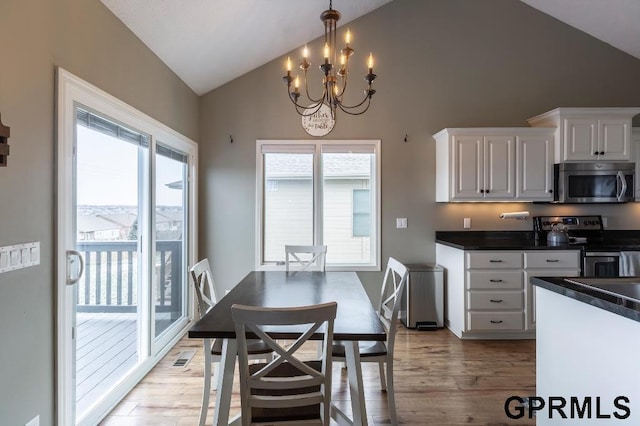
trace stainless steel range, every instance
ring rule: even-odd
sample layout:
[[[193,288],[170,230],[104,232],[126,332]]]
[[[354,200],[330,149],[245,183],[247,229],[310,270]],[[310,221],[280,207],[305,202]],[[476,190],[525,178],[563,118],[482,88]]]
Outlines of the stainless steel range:
[[[546,241],[547,234],[561,226],[569,233],[567,248],[580,248],[582,260],[582,277],[612,277],[640,275],[640,250],[640,245],[608,237],[604,230],[601,215],[589,215],[587,216],[537,216],[533,218],[535,237],[541,241]]]

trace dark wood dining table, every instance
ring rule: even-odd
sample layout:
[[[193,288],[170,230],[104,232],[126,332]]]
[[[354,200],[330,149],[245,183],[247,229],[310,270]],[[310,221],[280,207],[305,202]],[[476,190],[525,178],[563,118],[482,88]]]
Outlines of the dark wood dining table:
[[[214,414],[214,425],[236,424],[229,422],[229,415],[233,380],[237,351],[234,324],[231,317],[231,305],[238,304],[266,307],[289,307],[310,305],[334,301],[338,304],[337,314],[334,324],[334,339],[344,341],[352,412],[351,418],[332,404],[332,416],[341,424],[367,425],[366,407],[364,401],[362,375],[358,347],[358,341],[385,341],[386,332],[375,311],[356,273],[352,272],[309,272],[253,271],[246,276],[207,313],[191,327],[188,334],[190,338],[205,339],[205,347],[210,347],[211,339],[223,339],[223,352],[220,362]],[[295,339],[301,335],[302,330],[292,327],[284,331],[268,332],[271,337],[279,339]],[[211,362],[211,351],[205,351],[205,362]],[[314,338],[321,339],[323,334],[319,333]]]

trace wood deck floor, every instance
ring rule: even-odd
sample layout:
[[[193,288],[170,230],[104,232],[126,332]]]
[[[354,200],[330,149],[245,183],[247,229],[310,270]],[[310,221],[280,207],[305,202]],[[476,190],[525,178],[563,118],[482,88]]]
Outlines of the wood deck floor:
[[[400,424],[421,426],[428,425],[535,425],[535,419],[510,420],[504,413],[504,402],[511,395],[528,396],[535,395],[535,340],[485,341],[461,341],[446,329],[434,331],[414,331],[401,327],[397,335],[395,360],[396,402]],[[185,337],[169,353],[113,411],[103,422],[104,426],[161,425],[185,426],[197,424],[202,390],[203,358],[201,341]],[[380,391],[376,365],[364,364],[363,369],[366,403],[370,426],[389,425],[385,393]],[[346,374],[335,366],[333,401],[341,408],[350,413],[348,393],[345,383]],[[190,363],[183,367],[172,367],[179,352],[195,348],[196,354]],[[232,403],[231,413],[239,413],[238,385],[236,381]],[[211,395],[208,422],[211,422],[215,391]]]
[[[138,360],[137,347],[137,336],[136,313],[97,313],[77,312],[76,368],[76,410],[78,414],[83,413],[106,392],[122,379],[136,364]],[[156,324],[158,335],[173,323],[170,319],[158,319]]]
[[[105,392],[115,385],[137,363],[137,343],[136,314],[110,313],[86,313],[78,312],[77,317],[76,365],[76,407],[77,413],[82,413],[99,398]]]

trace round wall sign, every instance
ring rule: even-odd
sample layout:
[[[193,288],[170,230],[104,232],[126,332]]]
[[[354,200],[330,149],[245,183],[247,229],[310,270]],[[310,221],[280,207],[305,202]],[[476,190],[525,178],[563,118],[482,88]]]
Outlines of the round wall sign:
[[[312,136],[323,136],[328,134],[333,128],[335,124],[335,119],[332,118],[330,107],[326,104],[324,102],[314,114],[313,111],[317,108],[317,104],[311,105],[304,111],[304,115],[302,117],[302,126],[306,132]]]

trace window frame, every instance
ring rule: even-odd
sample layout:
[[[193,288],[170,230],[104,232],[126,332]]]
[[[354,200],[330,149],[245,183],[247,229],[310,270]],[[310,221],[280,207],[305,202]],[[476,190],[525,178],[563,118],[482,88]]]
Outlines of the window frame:
[[[323,234],[323,192],[322,155],[324,147],[328,147],[327,153],[335,153],[337,149],[344,147],[345,152],[364,152],[358,150],[373,146],[374,162],[369,190],[372,191],[373,201],[370,214],[374,216],[373,221],[371,241],[372,259],[371,263],[361,264],[326,264],[326,271],[381,271],[381,142],[378,138],[365,140],[256,140],[256,179],[255,266],[256,270],[284,270],[284,262],[265,262],[263,246],[264,242],[264,199],[265,189],[264,172],[265,174],[263,147],[269,146],[293,153],[313,147],[313,226],[314,244],[322,244]]]

